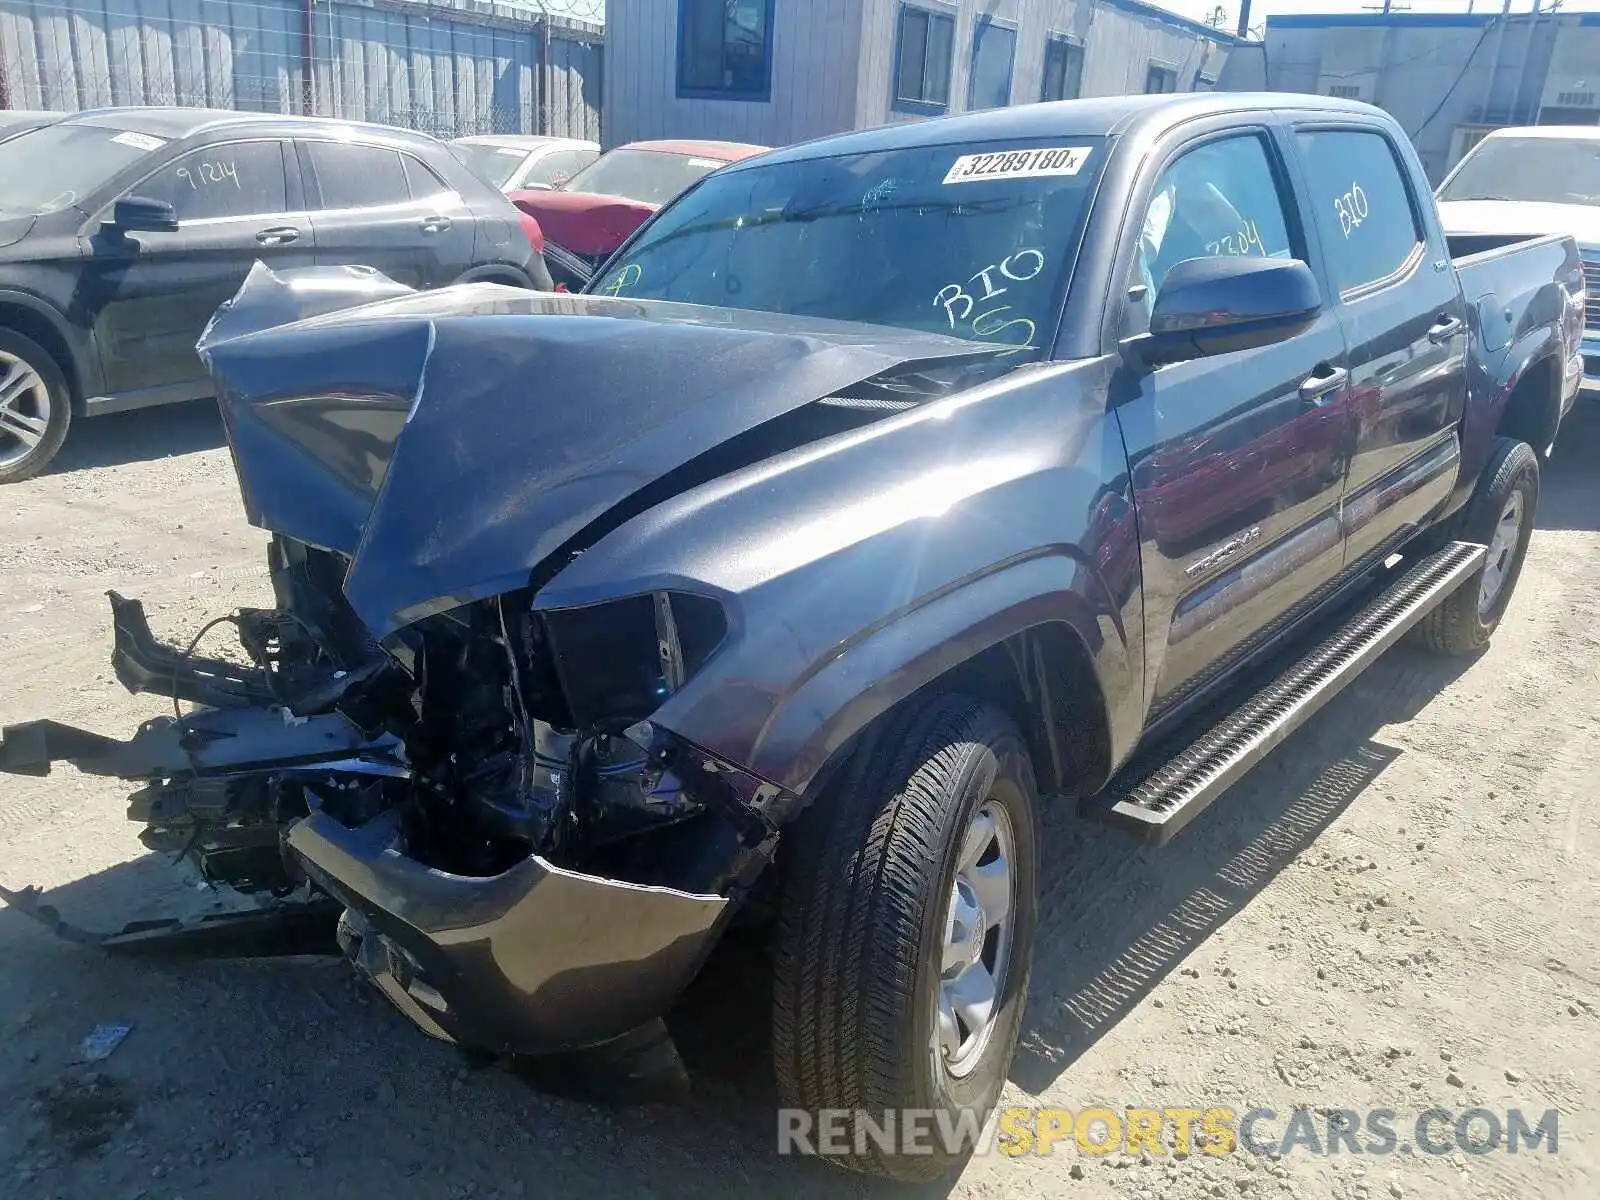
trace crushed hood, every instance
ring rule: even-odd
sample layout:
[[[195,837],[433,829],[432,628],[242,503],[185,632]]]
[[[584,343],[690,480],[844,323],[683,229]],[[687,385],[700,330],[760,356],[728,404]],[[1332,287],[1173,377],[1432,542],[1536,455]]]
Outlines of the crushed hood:
[[[344,586],[353,610],[379,638],[433,613],[526,585],[535,569],[611,510],[674,470],[736,435],[878,374],[995,355],[1005,349],[939,335],[762,313],[580,295],[553,295],[482,283],[360,304],[371,274],[350,278],[353,307],[338,308],[338,273],[312,269],[324,286],[302,289],[305,315],[293,320],[295,271],[277,275],[258,265],[237,296],[216,317],[198,347],[215,382],[248,517],[254,524],[352,557]]]

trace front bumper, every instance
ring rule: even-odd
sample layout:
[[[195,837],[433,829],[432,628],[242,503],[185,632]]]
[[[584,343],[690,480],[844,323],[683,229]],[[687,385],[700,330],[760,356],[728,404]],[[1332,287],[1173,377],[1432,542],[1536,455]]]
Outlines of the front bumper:
[[[318,812],[292,827],[287,844],[315,883],[347,907],[340,934],[351,960],[416,1024],[433,1037],[496,1053],[539,1054],[582,1048],[614,1039],[664,1014],[695,974],[720,932],[728,899],[593,877],[562,869],[532,856],[502,875],[473,879],[434,870],[400,853],[398,821],[391,813],[353,830]]]

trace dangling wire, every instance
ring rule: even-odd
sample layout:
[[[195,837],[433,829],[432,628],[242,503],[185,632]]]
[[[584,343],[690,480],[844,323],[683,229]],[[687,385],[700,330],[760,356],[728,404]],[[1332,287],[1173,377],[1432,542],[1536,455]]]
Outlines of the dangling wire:
[[[181,719],[182,714],[179,707],[178,684],[180,673],[188,664],[200,642],[209,632],[220,624],[230,623],[239,628],[239,616],[236,610],[208,622],[202,627],[179,657],[173,668],[172,681],[172,700],[175,719]]]

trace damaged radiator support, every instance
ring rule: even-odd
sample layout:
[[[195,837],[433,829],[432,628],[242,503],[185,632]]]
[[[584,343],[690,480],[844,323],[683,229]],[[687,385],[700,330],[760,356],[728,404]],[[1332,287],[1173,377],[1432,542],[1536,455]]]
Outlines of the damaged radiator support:
[[[583,895],[585,888],[698,898],[687,910],[707,916],[706,936],[729,901],[741,901],[770,860],[789,796],[643,722],[583,732],[544,718],[560,715],[532,616],[501,597],[424,621],[393,657],[363,638],[336,648],[326,630],[339,624],[338,597],[283,595],[295,581],[317,576],[306,563],[317,552],[280,541],[274,545],[280,596],[296,608],[242,611],[232,618],[253,667],[165,647],[152,635],[139,602],[112,594],[115,671],[127,690],[206,705],[184,715],[152,719],[125,742],[48,720],[12,726],[0,733],[0,771],[45,776],[61,760],[89,773],[143,782],[127,809],[148,848],[192,863],[204,884],[242,896],[241,910],[199,917],[143,918],[109,934],[71,926],[46,894],[0,889],[7,901],[72,940],[118,950],[234,954],[326,949],[339,911],[371,933],[364,957],[351,955],[370,976],[370,947],[393,933],[390,910],[415,905],[404,889],[376,897],[354,891],[345,874],[318,864],[319,847],[365,847],[388,862],[411,864],[408,887],[427,891],[429,879],[457,878],[461,891],[442,895],[444,928],[458,928],[457,903],[477,913],[489,896],[551,877],[570,881],[540,894]],[[503,1030],[489,1040],[514,1049],[528,1037]],[[674,979],[699,960],[672,957]],[[399,925],[414,938],[419,917],[414,913]],[[412,945],[405,953],[429,957],[429,947]]]

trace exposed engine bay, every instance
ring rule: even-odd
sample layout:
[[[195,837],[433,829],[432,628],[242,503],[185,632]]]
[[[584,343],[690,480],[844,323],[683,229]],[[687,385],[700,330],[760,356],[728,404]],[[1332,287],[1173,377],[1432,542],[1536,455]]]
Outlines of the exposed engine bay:
[[[689,306],[532,294],[483,284],[422,297],[358,268],[275,274],[260,265],[203,338],[249,520],[268,531],[273,606],[218,616],[181,648],[156,640],[139,601],[112,594],[114,672],[127,689],[171,701],[174,715],[148,721],[126,742],[43,719],[0,732],[0,771],[47,775],[54,761],[139,783],[127,807],[149,849],[192,863],[206,886],[246,898],[234,912],[140,919],[117,931],[76,929],[33,889],[0,895],[70,937],[109,948],[253,951],[248,939],[294,921],[332,932],[356,965],[427,1033],[491,1052],[540,1053],[606,1044],[657,1021],[752,893],[828,751],[823,709],[806,699],[784,720],[778,710],[831,642],[806,643],[785,620],[753,620],[749,583],[709,582],[678,566],[639,576],[650,556],[621,549],[625,539],[679,499],[720,521],[717,486],[1008,372],[1000,347],[749,313],[736,323]],[[739,525],[684,543],[741,569]],[[236,650],[212,652],[219,625],[233,627]]]
[[[764,812],[778,795],[640,719],[720,642],[725,627],[717,604],[686,593],[659,593],[593,609],[538,615],[520,592],[475,602],[411,626],[386,650],[367,635],[338,590],[346,565],[339,555],[279,536],[271,542],[271,575],[280,608],[242,610],[210,624],[232,624],[246,665],[157,644],[138,601],[112,594],[116,674],[127,688],[206,706],[194,714],[151,721],[128,744],[95,738],[76,746],[65,727],[8,730],[4,753],[9,770],[27,769],[30,745],[96,772],[151,780],[131,798],[129,817],[148,823],[143,838],[151,848],[190,854],[207,880],[245,890],[288,891],[304,880],[283,842],[289,825],[317,811],[352,829],[390,812],[401,835],[396,848],[432,870],[469,878],[497,877],[534,854],[555,866],[711,895],[737,888],[776,830]],[[697,827],[674,839],[675,846],[701,843],[708,825],[719,825],[750,854],[702,858],[662,850],[651,836],[685,823]],[[560,679],[564,649],[586,660],[628,665],[569,694]],[[603,642],[612,653],[594,656],[586,641]]]

